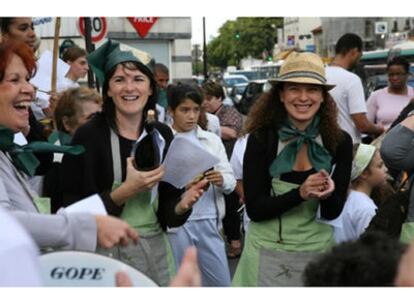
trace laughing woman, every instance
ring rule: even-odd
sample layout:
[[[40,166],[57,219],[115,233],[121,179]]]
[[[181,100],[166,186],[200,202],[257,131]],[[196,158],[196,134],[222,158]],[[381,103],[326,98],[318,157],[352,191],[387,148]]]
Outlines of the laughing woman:
[[[112,217],[102,216],[94,216],[90,214],[76,213],[68,214],[64,210],[55,215],[39,214],[43,206],[37,195],[31,188],[29,181],[29,176],[34,174],[38,161],[31,152],[36,146],[20,146],[13,142],[13,135],[28,127],[29,123],[29,110],[30,104],[34,97],[34,89],[29,80],[33,73],[36,65],[32,50],[23,42],[0,43],[0,206],[10,210],[24,226],[41,249],[47,248],[95,251],[97,245],[108,248],[119,242],[128,243],[128,236],[137,241],[137,233],[124,222]],[[37,142],[31,144],[45,145]]]
[[[332,228],[317,221],[317,211],[319,207],[321,218],[334,219],[340,214],[346,199],[351,170],[352,156],[352,141],[349,135],[340,129],[337,123],[337,111],[333,100],[327,92],[334,86],[326,84],[323,62],[317,55],[310,53],[292,53],[281,67],[278,78],[270,92],[264,94],[251,110],[245,130],[250,133],[244,158],[243,181],[247,213],[252,220],[249,224],[245,245],[233,282],[237,286],[302,286],[301,275],[308,261],[334,244]],[[327,172],[333,172],[332,176]]]
[[[96,192],[101,194],[108,213],[123,218],[140,233],[140,244],[109,253],[142,271],[162,286],[166,286],[175,271],[175,265],[169,242],[164,232],[165,228],[182,225],[191,213],[191,208],[201,194],[205,182],[200,182],[182,195],[182,191],[164,182],[160,181],[164,174],[163,165],[151,171],[139,171],[135,169],[131,155],[134,143],[141,137],[145,135],[144,124],[148,110],[154,110],[157,98],[156,84],[151,67],[152,61],[148,54],[131,49],[126,49],[117,42],[110,40],[88,56],[88,61],[103,87],[103,111],[77,130],[71,143],[85,145],[86,152],[79,157],[64,157],[63,162],[64,180],[63,201],[71,202]],[[165,142],[164,155],[173,136],[170,129],[161,123],[156,123],[155,128],[158,132],[159,140]],[[152,200],[151,189],[158,183],[157,198]]]

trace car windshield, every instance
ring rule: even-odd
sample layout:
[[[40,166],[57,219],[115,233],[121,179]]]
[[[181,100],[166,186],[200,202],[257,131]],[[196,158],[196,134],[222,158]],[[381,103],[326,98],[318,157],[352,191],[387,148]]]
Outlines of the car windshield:
[[[257,71],[235,71],[237,72],[232,72],[229,74],[234,75],[242,75],[246,77],[249,81],[258,79]]]
[[[239,95],[243,94],[244,91],[247,85],[242,85],[234,87],[236,88],[237,94],[241,94]]]
[[[245,78],[243,77],[233,77],[229,78],[226,78],[224,79],[227,85],[231,87],[237,84],[245,83],[247,82]]]

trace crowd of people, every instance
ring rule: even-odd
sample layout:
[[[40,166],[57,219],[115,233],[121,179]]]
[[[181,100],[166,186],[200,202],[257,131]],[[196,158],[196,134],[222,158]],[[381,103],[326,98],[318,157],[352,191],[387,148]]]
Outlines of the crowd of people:
[[[351,71],[362,55],[363,43],[358,35],[347,33],[337,41],[335,57],[328,66],[314,53],[292,52],[283,63],[276,79],[270,79],[272,90],[262,93],[245,118],[233,107],[224,103],[226,93],[220,84],[208,79],[201,87],[183,83],[169,84],[169,70],[165,65],[155,62],[151,55],[109,39],[90,54],[76,45],[63,50],[62,59],[70,66],[65,80],[47,101],[36,102],[36,89],[30,82],[37,69],[35,53],[37,39],[30,18],[1,18],[0,69],[0,224],[4,228],[0,234],[0,286],[42,286],[37,255],[44,250],[83,250],[109,256],[132,266],[161,286],[404,286],[414,284],[413,245],[409,248],[385,231],[373,231],[371,223],[386,203],[405,185],[409,195],[399,231],[410,239],[414,220],[414,192],[412,188],[414,123],[414,89],[408,86],[409,63],[401,57],[394,58],[387,63],[389,86],[373,93],[366,102],[361,79]],[[144,170],[137,165],[138,159],[147,157],[144,152],[134,152],[141,139],[153,135],[157,158],[164,159],[176,137],[184,138],[217,159],[216,164],[180,188],[164,180],[166,169],[162,163]],[[71,205],[96,193],[107,215],[96,215],[86,212],[66,212]],[[101,92],[79,85],[78,81],[86,75],[90,68],[102,86]],[[126,273],[118,273],[118,286],[132,285]],[[234,277],[230,273],[228,259],[239,258]],[[54,129],[50,133],[42,123],[44,118],[52,119]],[[151,112],[155,113],[156,121],[148,128]],[[377,190],[382,194],[380,201],[374,194]],[[184,166],[192,166],[191,160],[185,162]]]

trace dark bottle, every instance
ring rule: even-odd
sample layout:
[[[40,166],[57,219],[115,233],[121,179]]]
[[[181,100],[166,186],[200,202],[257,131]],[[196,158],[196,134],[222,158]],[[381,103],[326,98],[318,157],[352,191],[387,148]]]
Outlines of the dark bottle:
[[[158,135],[155,131],[155,127],[154,127],[156,120],[155,113],[152,109],[147,112],[147,117],[144,123],[144,129],[146,130],[147,134],[139,143],[135,143],[132,152],[133,157],[134,155],[136,169],[140,171],[149,171],[157,168],[160,164],[160,153],[156,138]]]

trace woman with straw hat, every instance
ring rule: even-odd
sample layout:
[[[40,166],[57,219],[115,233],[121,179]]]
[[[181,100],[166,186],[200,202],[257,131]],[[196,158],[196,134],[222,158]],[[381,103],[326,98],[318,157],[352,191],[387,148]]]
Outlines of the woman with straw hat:
[[[345,202],[350,178],[352,159],[352,141],[349,135],[340,129],[337,122],[337,110],[333,101],[328,92],[333,86],[326,83],[323,61],[316,55],[311,53],[292,53],[281,67],[278,78],[273,80],[273,86],[270,92],[264,94],[253,107],[246,123],[246,133],[250,133],[244,158],[244,178],[245,200],[247,212],[252,221],[249,225],[244,248],[233,282],[234,286],[302,286],[301,274],[308,261],[334,244],[332,228],[328,225],[317,221],[318,212],[323,219],[334,219],[339,215]]]

